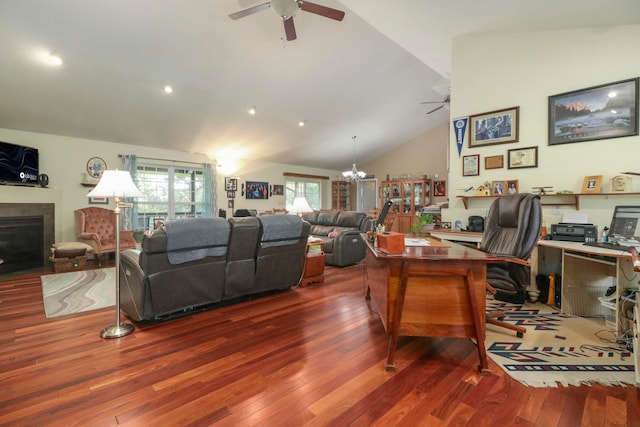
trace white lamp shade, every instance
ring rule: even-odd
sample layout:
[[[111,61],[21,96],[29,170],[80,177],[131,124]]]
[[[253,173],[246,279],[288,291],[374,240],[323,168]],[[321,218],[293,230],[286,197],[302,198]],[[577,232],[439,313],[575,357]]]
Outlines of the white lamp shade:
[[[296,197],[294,200],[291,210],[291,212],[298,213],[309,212],[313,211],[305,197]]]
[[[97,186],[92,191],[88,193],[87,197],[117,197],[121,198],[128,197],[142,197],[144,196],[135,185],[128,171],[112,170],[105,170]]]

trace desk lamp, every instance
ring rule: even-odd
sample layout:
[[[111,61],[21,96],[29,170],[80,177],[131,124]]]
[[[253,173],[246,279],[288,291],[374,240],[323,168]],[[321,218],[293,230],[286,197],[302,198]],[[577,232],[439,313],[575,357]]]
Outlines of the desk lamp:
[[[134,206],[130,203],[121,202],[121,198],[128,197],[142,197],[143,195],[135,185],[128,171],[110,170],[105,170],[97,185],[92,191],[88,193],[87,197],[113,197],[116,204],[114,211],[116,228],[115,233],[116,246],[115,251],[116,303],[116,320],[114,324],[102,330],[100,334],[102,338],[118,338],[129,334],[133,332],[135,328],[133,324],[120,322],[120,278],[119,274],[120,268],[120,209]]]

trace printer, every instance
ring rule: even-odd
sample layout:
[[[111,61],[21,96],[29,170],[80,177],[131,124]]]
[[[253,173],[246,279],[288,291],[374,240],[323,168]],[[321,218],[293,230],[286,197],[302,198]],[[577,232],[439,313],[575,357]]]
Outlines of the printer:
[[[597,226],[592,224],[572,223],[560,223],[551,225],[551,239],[554,240],[564,241],[585,242],[592,243],[597,241],[598,232],[597,231]]]

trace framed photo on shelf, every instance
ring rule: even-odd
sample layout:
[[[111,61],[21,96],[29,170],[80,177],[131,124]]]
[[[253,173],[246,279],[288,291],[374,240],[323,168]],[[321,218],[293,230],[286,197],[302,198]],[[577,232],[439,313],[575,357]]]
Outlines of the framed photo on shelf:
[[[596,176],[586,176],[584,179],[582,188],[581,193],[599,193],[601,188],[603,176],[601,174]]]
[[[463,157],[463,176],[475,176],[479,175],[479,167],[480,155],[468,155]]]
[[[492,181],[491,190],[491,195],[494,196],[501,196],[505,194],[505,181]]]
[[[434,182],[434,196],[445,196],[446,194],[446,181],[442,180],[437,180],[435,181]]]
[[[519,181],[517,180],[507,180],[506,183],[506,194],[517,194],[519,191]]]
[[[533,168],[538,167],[538,147],[536,146],[534,147],[529,147],[518,149],[514,149],[508,150],[508,169]]]
[[[504,166],[504,155],[497,155],[495,156],[485,156],[485,169],[489,170],[490,169],[496,169],[503,168]]]
[[[548,144],[553,145],[638,135],[638,111],[639,77],[627,80],[620,81],[550,96],[548,100],[549,118],[549,140]],[[582,108],[576,109],[577,104]]]
[[[237,191],[237,178],[225,177],[225,190],[228,191],[233,191],[233,192]]]
[[[471,148],[490,145],[517,142],[519,138],[519,107],[512,107],[506,109],[493,111],[476,115],[469,116],[470,128],[469,147]]]

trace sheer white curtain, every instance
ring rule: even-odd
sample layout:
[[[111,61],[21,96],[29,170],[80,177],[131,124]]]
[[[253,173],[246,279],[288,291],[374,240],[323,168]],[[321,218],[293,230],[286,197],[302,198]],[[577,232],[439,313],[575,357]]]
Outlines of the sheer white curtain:
[[[204,209],[203,216],[208,217],[218,216],[216,206],[217,202],[216,187],[216,168],[215,164],[208,163],[204,163],[203,166],[204,188]]]
[[[140,228],[137,222],[137,207],[134,203],[132,209],[122,209],[121,213],[122,227],[123,230],[134,230]],[[121,155],[122,161],[122,169],[130,172],[133,181],[137,186],[136,171],[136,155],[130,154]],[[133,202],[133,198],[127,198],[123,201],[131,203]],[[134,223],[134,218],[136,219],[135,224]]]

